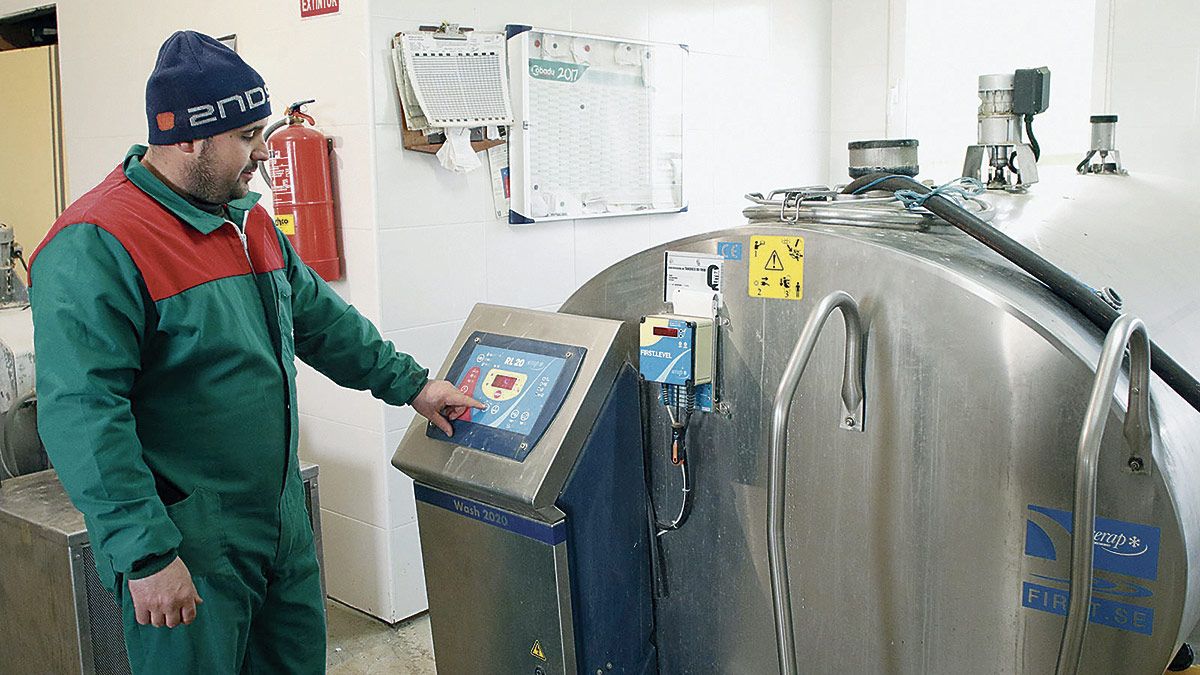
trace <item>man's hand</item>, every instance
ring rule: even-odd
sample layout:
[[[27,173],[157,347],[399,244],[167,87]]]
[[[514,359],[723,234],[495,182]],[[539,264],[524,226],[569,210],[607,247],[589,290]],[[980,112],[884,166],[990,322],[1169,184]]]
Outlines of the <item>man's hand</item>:
[[[453,429],[448,419],[456,419],[466,412],[467,408],[486,409],[487,405],[461,392],[450,382],[444,380],[428,381],[410,404],[420,414],[429,420],[449,436],[453,436]]]
[[[150,576],[140,579],[128,581],[130,595],[134,604],[136,619],[139,624],[173,628],[181,624],[191,624],[196,618],[197,606],[203,602],[198,595],[189,571],[181,559],[177,558],[164,569]]]

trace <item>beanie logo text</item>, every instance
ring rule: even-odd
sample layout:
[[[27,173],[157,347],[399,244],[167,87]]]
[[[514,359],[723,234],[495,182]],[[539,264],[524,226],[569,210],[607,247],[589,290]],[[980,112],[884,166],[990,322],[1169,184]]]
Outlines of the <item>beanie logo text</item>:
[[[236,103],[239,110],[234,113],[243,113],[266,104],[270,98],[264,86],[259,86],[241,93],[219,100],[212,104],[205,104],[186,109],[189,114],[189,124],[192,128],[227,118],[226,106]]]
[[[175,117],[173,112],[164,112],[156,114],[156,121],[159,131],[167,131],[172,130],[175,126]]]

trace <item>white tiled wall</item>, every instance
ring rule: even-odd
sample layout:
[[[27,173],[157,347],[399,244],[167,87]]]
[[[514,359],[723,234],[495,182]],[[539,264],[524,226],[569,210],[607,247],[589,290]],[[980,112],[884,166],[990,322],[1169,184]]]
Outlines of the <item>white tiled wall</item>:
[[[742,194],[819,180],[828,174],[831,0],[545,0],[447,1],[343,0],[340,15],[300,20],[297,2],[227,3],[135,0],[119,3],[59,0],[58,11],[70,193],[80,196],[116,165],[129,145],[145,140],[144,85],[160,43],[175,29],[190,28],[217,35],[237,32],[239,51],[268,81],[277,115],[290,101],[317,98],[309,110],[335,145],[335,177],[347,277],[333,286],[402,349],[436,371],[474,303],[484,301],[553,310],[597,271],[647,246],[741,222]],[[510,23],[689,44],[685,128],[687,213],[545,224],[515,228],[494,217],[489,178],[484,169],[461,177],[442,170],[433,157],[401,150],[399,115],[388,48],[392,34],[444,19],[495,31]],[[390,467],[389,458],[413,417],[411,410],[384,406],[365,393],[343,390],[303,365],[299,376],[302,456],[321,464],[327,572],[332,596],[391,621],[420,611],[426,606],[410,480]],[[37,6],[37,0],[0,0],[0,16]],[[517,262],[532,252],[541,262],[533,266]]]
[[[887,0],[850,0],[833,3],[831,22],[831,72],[829,93],[830,121],[829,177],[821,179],[836,182],[847,182],[847,142],[853,140],[887,138],[887,102],[889,51],[886,47],[890,37],[889,14],[894,11],[895,2]]]
[[[379,233],[381,319],[388,338],[436,371],[470,310],[479,301],[555,310],[579,286],[607,266],[645,248],[679,237],[741,223],[742,194],[822,179],[827,174],[830,0],[610,0],[451,2],[371,0],[369,26],[375,121],[376,221]],[[394,78],[387,51],[393,34],[444,20],[459,22],[480,30],[499,31],[508,23],[687,44],[690,50],[685,107],[685,188],[690,210],[682,214],[571,221],[514,227],[494,217],[487,167],[461,177],[442,170],[434,157],[401,150]],[[397,595],[423,595],[418,564],[405,569],[398,563],[415,550],[411,490],[405,478],[391,474],[394,582]],[[386,445],[394,447],[413,418],[409,410],[388,408],[384,414]]]
[[[1034,121],[1046,162],[1076,164],[1089,146],[1089,115],[1118,114],[1117,145],[1128,168],[1149,173],[1183,173],[1192,167],[1194,148],[1200,145],[1200,4],[1190,0],[1143,3],[1126,0],[1074,0],[1052,3],[1023,0],[1002,4],[953,2],[949,0],[852,0],[834,3],[832,26],[832,76],[830,165],[832,181],[845,181],[846,142],[854,139],[911,137],[919,139],[922,174],[940,181],[959,175],[965,147],[976,139],[977,75],[1042,65],[1052,68],[1050,109]]]
[[[386,331],[407,329],[452,320],[465,319],[475,303],[485,295],[485,243],[483,222],[471,222],[386,229],[379,232],[380,277],[384,302],[381,328]]]
[[[57,7],[67,162],[71,195],[80,196],[117,165],[130,145],[145,142],[144,87],[161,42],[175,30],[189,28],[215,35],[237,33],[239,51],[267,80],[276,116],[293,100],[318,99],[309,109],[323,131],[335,141],[334,174],[347,274],[333,287],[370,319],[380,320],[381,274],[391,271],[380,266],[380,234],[376,212],[374,87],[366,3],[346,1],[339,15],[301,20],[296,2],[228,3],[189,3],[173,0],[98,3],[87,0],[59,0]],[[384,431],[384,406],[365,393],[341,389],[306,367],[300,367],[301,456],[322,465],[325,553],[331,594],[390,620],[422,610],[425,602],[419,578],[411,584],[413,597],[396,599],[392,557],[399,531],[392,527],[394,482]],[[44,4],[35,0],[0,0],[0,16]],[[265,193],[265,186],[256,178],[252,189]]]
[[[1192,0],[1163,0],[1152,3],[1138,3],[1125,0],[1098,0],[1095,37],[1098,44],[1094,114],[1117,114],[1119,118],[1116,141],[1124,163],[1132,172],[1190,175],[1195,162],[1196,148],[1200,146],[1200,4]]]
[[[956,176],[965,146],[975,140],[976,75],[1044,64],[1052,68],[1051,110],[1037,121],[1049,157],[1074,158],[1086,145],[1088,113],[1120,113],[1118,141],[1129,166],[1181,172],[1200,141],[1200,8],[1191,0],[1166,0],[1148,5],[1127,0],[1082,0],[975,5],[939,0],[441,0],[344,0],[338,16],[300,20],[296,1],[187,3],[177,0],[136,0],[118,3],[58,0],[65,133],[71,194],[83,194],[117,164],[130,144],[145,141],[144,84],[161,41],[175,29],[192,28],[214,34],[238,33],[240,53],[267,78],[277,113],[291,100],[317,98],[310,110],[335,144],[335,175],[347,276],[333,286],[402,349],[436,371],[474,303],[483,301],[553,310],[593,274],[638,250],[683,236],[740,223],[744,192],[844,178],[847,140],[890,136],[919,138],[925,175]],[[494,217],[486,170],[460,176],[442,170],[433,157],[402,150],[389,45],[392,34],[444,19],[492,31],[510,23],[689,44],[685,96],[686,213],[544,224],[515,228]],[[389,458],[414,416],[410,409],[384,406],[365,393],[346,391],[302,366],[300,380],[302,454],[322,465],[326,557],[331,595],[388,620],[401,619],[426,607],[411,481],[390,467]],[[42,5],[41,0],[0,0],[0,16]],[[538,265],[520,263],[532,252]]]
[[[327,567],[327,590],[330,595],[345,603],[386,620],[394,620],[396,602],[392,591],[396,586],[391,561],[393,557],[392,530],[374,526],[342,515],[334,511],[323,509],[323,531],[325,560]],[[404,547],[395,547],[399,550],[408,550]]]
[[[856,0],[835,3],[833,26],[833,89],[831,98],[833,135],[830,150],[831,180],[846,182],[847,141],[883,138],[918,138],[922,175],[942,182],[960,176],[966,147],[976,141],[977,79],[980,74],[1012,72],[1019,68],[1049,66],[1051,73],[1050,108],[1035,119],[1034,128],[1043,150],[1043,162],[1077,162],[1087,148],[1092,84],[1095,0],[1066,0],[1054,3],[1020,0],[1004,3],[964,3],[947,0]]]
[[[1095,0],[1064,0],[1052,3],[1023,0],[998,5],[953,3],[948,0],[908,0],[908,33],[905,68],[907,123],[904,133],[921,141],[921,162],[924,174],[940,181],[960,176],[966,146],[977,141],[978,74],[1012,72],[1019,68],[1048,66],[1052,72],[1049,110],[1035,117],[1034,130],[1042,148],[1042,163],[1078,163],[1090,143],[1090,127]],[[988,48],[998,42],[1003,48]]]

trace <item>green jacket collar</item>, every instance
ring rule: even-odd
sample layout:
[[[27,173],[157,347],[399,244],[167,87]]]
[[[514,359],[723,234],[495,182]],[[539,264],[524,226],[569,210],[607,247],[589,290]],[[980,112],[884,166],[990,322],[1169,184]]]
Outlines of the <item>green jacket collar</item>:
[[[181,196],[172,190],[140,163],[147,149],[144,145],[132,145],[123,163],[124,172],[127,178],[139,188],[183,221],[204,234],[209,234],[228,221],[220,216],[204,211],[189,203]],[[244,222],[246,213],[256,204],[261,195],[250,191],[246,196],[226,203],[232,220],[236,222]]]

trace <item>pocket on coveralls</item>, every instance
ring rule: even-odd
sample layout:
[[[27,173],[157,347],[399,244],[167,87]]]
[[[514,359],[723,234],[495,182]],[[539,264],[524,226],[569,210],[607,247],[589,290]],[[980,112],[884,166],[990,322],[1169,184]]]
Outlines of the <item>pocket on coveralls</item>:
[[[203,576],[213,573],[227,564],[225,553],[223,530],[220,525],[220,508],[218,495],[198,487],[194,492],[178,502],[166,507],[168,516],[182,535],[182,540],[178,548],[178,554],[193,576]]]

